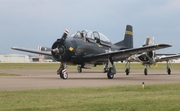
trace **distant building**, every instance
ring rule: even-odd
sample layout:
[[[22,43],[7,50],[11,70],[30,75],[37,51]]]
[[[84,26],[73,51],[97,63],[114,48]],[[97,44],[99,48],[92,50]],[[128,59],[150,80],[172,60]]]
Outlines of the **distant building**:
[[[0,62],[13,63],[19,63],[30,62],[29,56],[27,55],[13,54],[3,54],[1,55],[0,56]]]
[[[170,61],[173,63],[180,63],[180,59],[174,59]]]
[[[0,64],[1,62],[8,63],[19,63],[34,62],[52,62],[54,61],[50,58],[46,58],[46,60],[44,55],[28,55],[14,54],[0,54]]]
[[[30,58],[30,62],[44,62],[44,56],[42,55],[38,55],[40,56],[32,56],[28,57]]]

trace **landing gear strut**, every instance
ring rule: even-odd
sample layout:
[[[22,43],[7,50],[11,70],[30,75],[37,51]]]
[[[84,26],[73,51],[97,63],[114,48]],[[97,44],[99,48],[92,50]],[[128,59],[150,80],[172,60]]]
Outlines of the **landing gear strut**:
[[[107,73],[107,78],[109,79],[113,79],[114,78],[114,74],[116,74],[116,69],[113,61],[112,58],[109,58],[110,62],[112,66],[113,67],[110,67]]]
[[[104,67],[102,71],[104,73],[108,72],[109,66],[109,62],[107,62]]]
[[[82,69],[81,65],[79,65],[78,64],[77,69],[80,74],[82,71]]]
[[[57,74],[61,77],[59,78],[66,79],[68,78],[68,74],[66,68],[66,64],[65,63],[61,63],[60,66],[60,67],[57,72]]]
[[[130,62],[127,62],[126,65],[126,70],[125,68],[126,75],[129,75],[130,71]]]
[[[167,72],[170,76],[171,72],[171,65],[169,61],[167,61]]]

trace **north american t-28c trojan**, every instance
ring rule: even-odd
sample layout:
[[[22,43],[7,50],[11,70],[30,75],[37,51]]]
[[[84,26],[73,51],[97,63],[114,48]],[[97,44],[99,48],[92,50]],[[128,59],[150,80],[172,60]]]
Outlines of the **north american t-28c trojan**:
[[[171,45],[167,44],[162,44],[150,45],[138,48],[133,48],[133,37],[132,26],[127,24],[126,28],[124,40],[121,41],[114,44],[111,43],[111,42],[106,36],[99,32],[95,31],[84,30],[82,31],[77,31],[74,33],[69,37],[67,37],[69,32],[68,30],[65,30],[61,38],[57,39],[53,44],[49,51],[40,51],[17,47],[12,47],[13,50],[17,50],[22,51],[39,54],[44,55],[52,56],[55,60],[60,62],[60,67],[57,72],[63,80],[68,78],[68,74],[66,69],[66,65],[78,65],[78,71],[81,72],[83,67],[84,68],[85,68],[90,65],[90,64],[94,66],[99,65],[110,63],[111,67],[106,67],[107,70],[108,68],[107,74],[107,78],[109,79],[113,79],[115,74],[116,74],[116,69],[114,63],[115,61],[124,60],[132,55],[142,53],[144,52],[156,50],[164,48],[171,47]]]
[[[161,62],[165,61],[166,63],[167,72],[170,76],[171,72],[171,69],[170,60],[180,58],[180,54],[169,54],[171,55],[165,54],[158,54],[154,51],[147,51],[149,52],[145,52],[138,54],[133,55],[127,59],[126,70],[125,69],[126,75],[129,75],[130,71],[130,62],[141,62],[142,64],[143,66],[144,64],[144,75],[147,75],[148,73],[147,65],[148,66],[150,67],[152,65],[157,66],[158,61],[159,62]],[[142,47],[150,45],[154,45],[154,37],[152,41],[150,41],[150,36],[147,36],[145,43],[142,46]]]

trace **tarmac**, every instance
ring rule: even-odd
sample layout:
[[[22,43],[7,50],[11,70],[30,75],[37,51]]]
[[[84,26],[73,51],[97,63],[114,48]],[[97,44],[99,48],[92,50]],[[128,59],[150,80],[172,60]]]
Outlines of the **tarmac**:
[[[14,74],[19,74],[22,76],[0,76],[0,90],[25,90],[40,89],[65,88],[69,88],[90,87],[111,86],[130,85],[134,85],[134,84],[142,86],[141,85],[143,81],[145,83],[145,85],[152,84],[165,84],[176,83],[180,83],[180,70],[172,70],[172,74],[170,75],[167,74],[166,70],[148,70],[148,75],[144,75],[143,70],[131,70],[130,74],[128,75],[127,76],[123,70],[118,70],[116,74],[113,79],[108,79],[106,73],[104,73],[100,70],[84,69],[81,74],[80,72],[79,74],[77,70],[68,70],[68,79],[64,80],[59,77],[60,76],[56,74],[56,70],[42,70],[22,69],[0,69],[0,72]]]

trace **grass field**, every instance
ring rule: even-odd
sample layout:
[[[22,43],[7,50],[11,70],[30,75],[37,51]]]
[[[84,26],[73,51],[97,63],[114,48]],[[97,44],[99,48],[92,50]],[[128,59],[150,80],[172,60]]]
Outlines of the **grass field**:
[[[0,63],[0,68],[6,68],[13,69],[11,68],[26,69],[58,69],[59,67],[59,63]],[[139,63],[131,63],[131,69],[142,69],[145,67]],[[166,69],[166,63],[159,63],[157,67],[153,66],[152,66],[148,69]],[[116,63],[115,65],[118,71],[119,68],[120,70],[125,69],[125,63]],[[175,69],[180,69],[180,63],[175,63],[171,64],[172,68]],[[97,70],[102,70],[103,66],[101,65],[102,66],[92,67],[92,69]],[[77,69],[77,66],[75,66],[67,65],[68,69]]]
[[[0,72],[0,76],[21,76],[18,74],[9,74]]]
[[[180,111],[180,84],[163,84],[161,85],[145,85],[145,89],[142,89],[140,85],[111,86],[109,87],[79,88],[64,88],[52,89],[30,90],[4,91],[0,91],[0,111]],[[60,63],[0,63],[0,69],[3,68],[14,69],[12,68],[23,69],[58,69]],[[135,63],[130,65],[132,70],[145,68],[140,64]],[[158,67],[153,67],[150,69],[157,69],[162,70],[166,69],[166,64],[159,64]],[[116,64],[116,68],[120,70],[124,69],[125,64],[120,63]],[[180,64],[172,64],[173,69],[180,69]],[[99,66],[92,69],[101,70],[103,66]],[[68,66],[68,69],[76,69],[76,66]],[[5,74],[0,72],[0,75],[7,75]],[[11,74],[8,76],[12,76]]]
[[[5,111],[179,111],[180,107],[179,102],[180,104],[180,84],[167,84],[163,85],[145,85],[145,89],[141,89],[141,85],[116,86],[106,87],[84,88],[64,88],[54,89],[34,90],[12,91],[0,91],[0,110]]]

